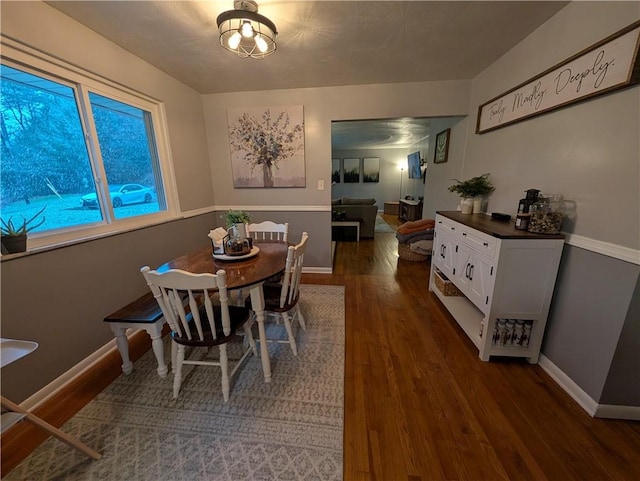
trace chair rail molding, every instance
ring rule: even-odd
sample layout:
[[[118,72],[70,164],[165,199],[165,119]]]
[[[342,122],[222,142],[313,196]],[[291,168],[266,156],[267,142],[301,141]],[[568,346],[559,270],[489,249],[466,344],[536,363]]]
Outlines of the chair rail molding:
[[[574,234],[564,233],[565,237],[565,243],[577,247],[617,259],[631,263],[636,265],[640,265],[640,250],[630,248]]]

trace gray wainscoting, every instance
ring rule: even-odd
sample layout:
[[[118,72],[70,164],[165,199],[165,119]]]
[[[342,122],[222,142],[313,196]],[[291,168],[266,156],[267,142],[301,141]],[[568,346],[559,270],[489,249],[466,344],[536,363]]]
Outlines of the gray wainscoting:
[[[640,322],[637,314],[640,301],[638,282],[640,275],[640,266],[569,245],[565,245],[542,349],[542,353],[570,378],[597,403],[640,406],[640,385],[637,381],[637,374],[640,370]]]
[[[103,322],[103,318],[146,292],[147,287],[139,271],[143,265],[156,266],[208,243],[207,233],[218,224],[225,214],[212,212],[107,237],[10,259],[3,259],[1,293],[2,337],[30,340],[39,342],[39,348],[32,354],[2,369],[2,394],[16,402],[21,402],[41,389],[110,341],[113,337],[109,326]],[[253,221],[270,220],[290,223],[290,239],[295,242],[305,230],[311,235],[304,266],[327,271],[331,268],[330,211],[315,212],[251,212]]]

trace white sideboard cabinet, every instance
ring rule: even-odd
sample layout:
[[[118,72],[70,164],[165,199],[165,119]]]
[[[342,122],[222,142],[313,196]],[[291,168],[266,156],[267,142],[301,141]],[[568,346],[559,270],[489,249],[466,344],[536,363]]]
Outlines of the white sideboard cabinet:
[[[456,211],[439,211],[436,215],[436,224],[432,255],[429,288],[440,300],[478,349],[480,358],[486,362],[493,356],[525,357],[530,363],[537,363],[564,242],[564,235],[535,234],[515,229],[514,223],[497,221],[485,214],[462,214]],[[441,289],[446,283],[452,283],[457,289]]]

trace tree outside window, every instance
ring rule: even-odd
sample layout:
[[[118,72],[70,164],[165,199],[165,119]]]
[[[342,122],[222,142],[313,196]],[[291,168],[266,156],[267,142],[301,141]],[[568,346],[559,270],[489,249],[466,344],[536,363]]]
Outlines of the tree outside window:
[[[3,64],[0,71],[1,86],[0,95],[0,214],[3,219],[29,217],[46,205],[46,222],[34,231],[43,232],[99,223],[109,222],[109,211],[116,218],[144,215],[166,209],[163,194],[154,197],[152,202],[136,202],[114,210],[111,197],[101,196],[95,180],[106,174],[107,185],[130,183],[143,184],[156,193],[157,179],[161,179],[150,113],[137,107],[90,92],[91,109],[81,109],[81,96],[75,83],[33,74],[24,69]],[[94,125],[99,139],[92,148],[84,131],[91,132]],[[91,195],[96,201],[91,205],[81,199]],[[94,115],[82,116],[83,110]]]

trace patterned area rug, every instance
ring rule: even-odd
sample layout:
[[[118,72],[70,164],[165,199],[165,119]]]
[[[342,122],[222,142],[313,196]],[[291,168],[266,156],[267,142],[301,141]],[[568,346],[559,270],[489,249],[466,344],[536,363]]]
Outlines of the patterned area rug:
[[[58,440],[50,438],[3,479],[8,480],[168,480],[202,481],[271,480],[342,480],[344,371],[344,286],[302,285],[301,290],[301,307],[307,323],[307,331],[297,328],[298,356],[293,356],[288,344],[269,344],[273,376],[270,384],[264,382],[259,356],[250,356],[232,383],[229,403],[225,404],[222,399],[219,369],[206,366],[186,366],[181,391],[177,401],[172,398],[172,374],[161,380],[157,375],[155,359],[151,350],[136,362],[132,374],[120,377],[61,428],[103,454],[102,460],[94,461]],[[268,323],[269,336],[285,336],[283,324]],[[209,354],[202,350],[202,356],[214,357],[215,347]],[[171,349],[165,338],[167,356]]]
[[[376,218],[375,231],[376,232],[394,233],[397,231],[384,221],[380,214],[377,214]]]

